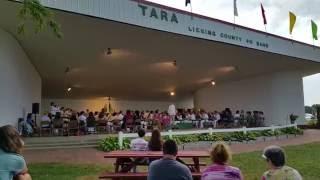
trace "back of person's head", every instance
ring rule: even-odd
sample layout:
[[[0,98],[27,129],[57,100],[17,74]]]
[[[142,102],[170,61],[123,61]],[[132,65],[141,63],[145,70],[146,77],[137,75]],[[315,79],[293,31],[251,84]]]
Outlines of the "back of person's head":
[[[152,134],[151,138],[149,142],[149,149],[152,151],[158,151],[162,150],[162,145],[161,134],[159,130],[158,129],[154,129],[152,132]]]
[[[60,112],[56,112],[55,119],[60,119],[61,117],[61,113]]]
[[[27,115],[27,119],[31,119],[32,117],[32,113],[28,113]]]
[[[178,152],[178,147],[175,141],[170,139],[166,141],[163,145],[163,154],[166,155],[171,155],[176,156]]]
[[[128,109],[126,112],[127,115],[130,115],[131,113],[130,109],[129,111]]]
[[[281,147],[277,146],[269,146],[264,149],[262,157],[263,156],[269,163],[270,161],[272,165],[276,167],[281,167],[285,165],[286,158],[285,157],[285,153],[283,149]]]
[[[141,128],[141,129],[138,130],[138,134],[140,138],[141,136],[141,138],[145,136],[145,130]]]
[[[1,139],[0,143],[0,147],[4,152],[11,153],[15,153],[20,154],[23,147],[23,142],[18,132],[14,127],[10,125],[7,125],[0,128],[0,139]]]
[[[212,162],[217,164],[221,164],[222,165],[228,163],[232,158],[231,152],[229,146],[224,143],[216,143],[212,148],[212,149],[210,153]]]

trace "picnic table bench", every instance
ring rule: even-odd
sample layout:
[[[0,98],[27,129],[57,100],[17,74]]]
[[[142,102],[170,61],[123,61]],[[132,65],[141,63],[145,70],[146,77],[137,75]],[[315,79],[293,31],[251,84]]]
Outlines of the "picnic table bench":
[[[114,151],[105,154],[103,158],[116,159],[116,161],[114,164],[114,172],[106,172],[100,175],[99,178],[102,179],[106,179],[110,178],[115,179],[146,179],[148,174],[147,172],[129,173],[127,173],[119,172],[120,167],[126,163],[126,162],[120,160],[125,159],[132,158],[134,159],[139,158],[143,158],[158,159],[162,158],[164,152],[160,151]],[[204,163],[200,163],[200,158],[204,158],[209,157],[209,152],[207,151],[179,151],[177,155],[177,158],[190,158],[192,159],[192,163],[186,163],[186,165],[191,166],[194,168],[195,172],[191,172],[195,180],[201,177],[201,172],[200,167],[202,166],[206,166],[206,164]],[[148,165],[146,164],[140,164],[143,165]]]
[[[148,173],[147,172],[129,173],[113,173],[105,172],[99,176],[99,179],[131,179],[138,180],[136,179],[142,180],[146,180],[148,175]],[[200,179],[201,177],[201,172],[192,172],[192,175],[194,179]]]

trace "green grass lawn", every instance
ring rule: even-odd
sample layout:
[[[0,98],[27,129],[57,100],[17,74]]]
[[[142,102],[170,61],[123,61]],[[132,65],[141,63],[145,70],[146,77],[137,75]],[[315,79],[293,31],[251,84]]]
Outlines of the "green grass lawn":
[[[84,180],[97,179],[98,174],[106,170],[112,171],[112,165],[101,166],[95,165],[79,165],[57,164],[30,164],[29,166],[30,172],[34,180],[71,180],[75,179],[80,180]],[[309,144],[297,146],[290,146],[285,148],[287,153],[288,160],[287,164],[297,169],[302,175],[305,180],[316,180],[320,179],[320,143],[312,143],[314,144]],[[261,157],[261,152],[253,152],[249,153],[244,153],[236,155],[233,158],[232,165],[239,167],[242,171],[246,179],[251,180],[259,180],[262,174],[266,169],[266,165],[265,161]]]

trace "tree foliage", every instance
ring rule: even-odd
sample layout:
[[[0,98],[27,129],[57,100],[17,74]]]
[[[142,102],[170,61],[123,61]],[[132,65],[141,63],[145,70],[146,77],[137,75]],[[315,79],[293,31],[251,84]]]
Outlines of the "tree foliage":
[[[312,114],[314,113],[314,109],[310,106],[305,106],[305,113]]]
[[[60,26],[54,19],[53,13],[51,12],[38,1],[40,0],[22,0],[21,4],[23,4],[20,10],[19,9],[18,17],[19,17],[21,21],[17,28],[18,34],[25,34],[26,30],[26,23],[30,21],[34,25],[34,29],[35,33],[39,33],[40,32],[46,28],[50,29],[56,37],[61,38],[62,38],[62,34],[60,30]]]

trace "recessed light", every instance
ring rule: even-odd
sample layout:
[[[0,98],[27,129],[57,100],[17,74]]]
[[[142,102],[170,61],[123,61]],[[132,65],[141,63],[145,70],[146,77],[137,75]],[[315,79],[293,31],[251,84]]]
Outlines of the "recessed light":
[[[211,85],[214,86],[216,84],[215,81],[211,81]]]
[[[175,92],[170,92],[170,96],[175,96]]]
[[[177,66],[177,61],[175,59],[173,62],[174,67],[175,66]]]
[[[109,56],[110,55],[112,54],[112,49],[111,48],[107,48],[106,52],[105,50],[105,55]]]

